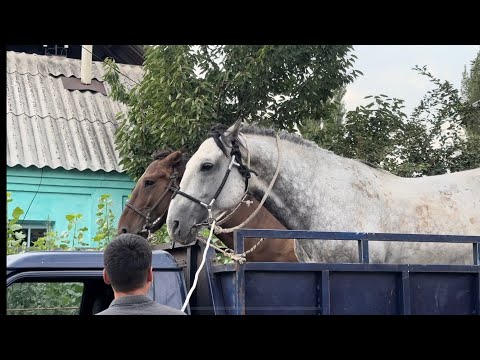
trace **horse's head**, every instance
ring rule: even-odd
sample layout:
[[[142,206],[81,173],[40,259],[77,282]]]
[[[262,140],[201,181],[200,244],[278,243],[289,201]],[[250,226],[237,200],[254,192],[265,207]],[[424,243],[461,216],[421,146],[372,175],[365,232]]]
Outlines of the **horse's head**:
[[[209,218],[208,206],[211,207],[211,218],[217,218],[222,212],[232,209],[241,201],[246,189],[246,180],[250,175],[249,170],[242,163],[239,147],[238,135],[241,123],[239,120],[233,127],[224,131],[215,130],[211,137],[204,141],[186,165],[185,173],[180,183],[180,190],[170,203],[167,218],[167,229],[172,240],[184,244],[188,244],[194,241],[200,227],[206,223]]]
[[[119,233],[132,233],[147,236],[149,230],[153,232],[159,229],[165,222],[166,214],[174,189],[178,184],[185,168],[185,164],[181,151],[161,151],[154,155],[154,160],[147,168],[138,181],[126,206],[119,220],[117,231]]]

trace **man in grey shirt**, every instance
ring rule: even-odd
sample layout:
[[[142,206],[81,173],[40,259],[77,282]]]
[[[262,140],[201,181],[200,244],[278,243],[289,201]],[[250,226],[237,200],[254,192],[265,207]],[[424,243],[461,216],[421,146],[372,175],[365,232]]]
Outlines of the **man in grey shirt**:
[[[147,296],[150,287],[153,280],[152,259],[152,252],[147,240],[140,236],[132,234],[121,234],[108,244],[104,252],[104,265],[103,276],[105,283],[111,285],[114,293],[114,299],[107,309],[95,315],[187,315],[180,310],[167,306],[159,304]]]

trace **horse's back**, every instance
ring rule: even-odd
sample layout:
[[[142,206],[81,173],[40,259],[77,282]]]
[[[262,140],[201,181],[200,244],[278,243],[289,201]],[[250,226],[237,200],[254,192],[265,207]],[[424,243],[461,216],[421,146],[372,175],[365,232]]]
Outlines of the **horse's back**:
[[[326,229],[313,227],[309,230],[363,232],[446,235],[480,235],[480,168],[455,173],[417,178],[403,178],[387,174],[381,183],[385,188],[385,196],[382,202],[377,202],[383,208],[377,222],[361,222],[356,217],[360,212],[354,215],[350,214],[351,219],[344,219]],[[381,242],[371,242],[370,249],[371,262],[386,263],[453,264],[472,264],[472,244]],[[296,251],[300,262],[358,262],[358,253],[356,242],[350,241],[315,241],[297,240]],[[371,204],[357,204],[359,209],[364,208],[372,210]]]

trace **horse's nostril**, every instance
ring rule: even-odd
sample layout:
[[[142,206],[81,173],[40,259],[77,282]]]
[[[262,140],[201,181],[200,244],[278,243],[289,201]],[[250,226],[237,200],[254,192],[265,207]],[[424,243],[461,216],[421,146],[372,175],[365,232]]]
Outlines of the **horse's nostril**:
[[[179,221],[174,221],[173,226],[173,232],[177,232],[175,231],[177,230],[179,225]]]
[[[127,228],[123,228],[122,227],[121,232],[125,234],[126,233],[128,232]]]

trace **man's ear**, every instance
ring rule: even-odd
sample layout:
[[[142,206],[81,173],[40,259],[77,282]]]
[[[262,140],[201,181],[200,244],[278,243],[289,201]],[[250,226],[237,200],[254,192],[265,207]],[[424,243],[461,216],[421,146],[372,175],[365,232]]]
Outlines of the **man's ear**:
[[[103,271],[103,279],[106,284],[109,285],[111,284],[107,273],[105,269]]]
[[[153,267],[150,267],[147,278],[147,282],[153,282]]]

